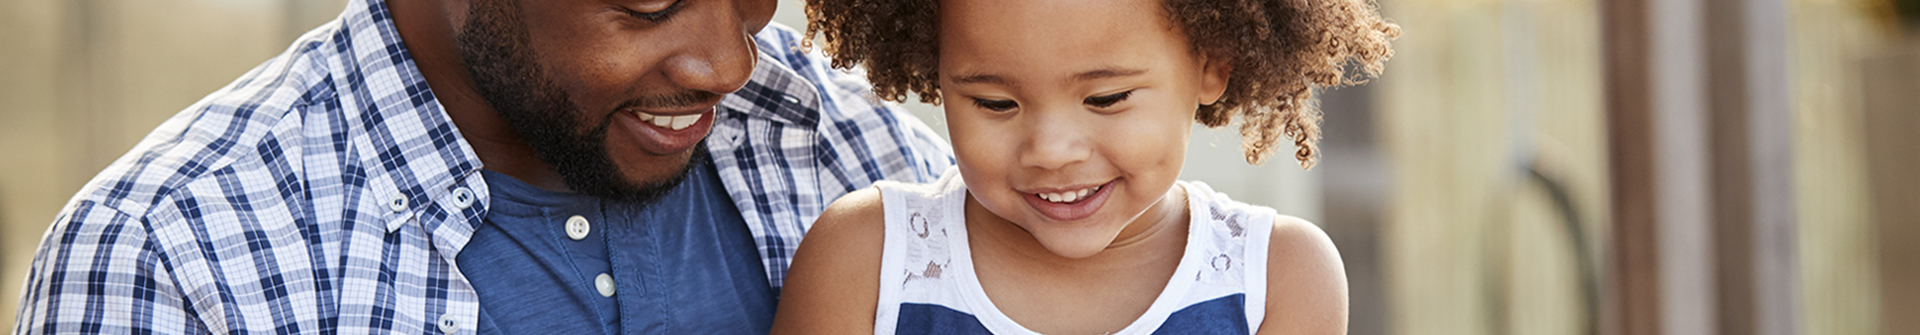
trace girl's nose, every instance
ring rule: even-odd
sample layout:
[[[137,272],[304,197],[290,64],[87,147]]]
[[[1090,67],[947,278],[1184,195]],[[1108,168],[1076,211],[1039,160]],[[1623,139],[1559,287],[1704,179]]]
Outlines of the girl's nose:
[[[1059,169],[1088,159],[1091,155],[1092,150],[1087,127],[1069,117],[1070,113],[1037,113],[1032,115],[1033,126],[1028,129],[1028,143],[1022,147],[1018,157],[1022,165],[1026,167],[1045,169]]]

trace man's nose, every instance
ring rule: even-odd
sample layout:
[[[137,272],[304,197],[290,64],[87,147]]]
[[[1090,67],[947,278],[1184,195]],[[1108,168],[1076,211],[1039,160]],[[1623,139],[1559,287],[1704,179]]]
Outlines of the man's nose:
[[[695,30],[701,30],[699,37],[691,39],[681,51],[663,60],[662,69],[668,78],[683,88],[721,94],[731,93],[743,87],[751,76],[757,57],[757,49],[750,35],[741,28],[740,18],[729,15],[726,17],[710,17]]]

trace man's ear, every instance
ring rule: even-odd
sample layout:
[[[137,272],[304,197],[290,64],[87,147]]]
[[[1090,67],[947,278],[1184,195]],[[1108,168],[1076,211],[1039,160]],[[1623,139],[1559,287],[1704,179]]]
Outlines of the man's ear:
[[[1210,105],[1216,102],[1222,97],[1230,79],[1232,71],[1232,64],[1229,59],[1220,57],[1206,57],[1207,61],[1202,66],[1200,88],[1200,105]]]

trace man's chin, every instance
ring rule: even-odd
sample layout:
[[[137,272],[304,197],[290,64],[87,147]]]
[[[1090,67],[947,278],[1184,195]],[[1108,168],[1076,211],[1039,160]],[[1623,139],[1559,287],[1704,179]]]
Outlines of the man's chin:
[[[708,157],[704,146],[696,146],[693,150],[678,155],[666,156],[652,156],[646,162],[631,162],[629,166],[635,167],[621,171],[621,185],[611,194],[593,195],[611,200],[644,204],[650,204],[665,196],[686,180],[696,166],[703,163]]]

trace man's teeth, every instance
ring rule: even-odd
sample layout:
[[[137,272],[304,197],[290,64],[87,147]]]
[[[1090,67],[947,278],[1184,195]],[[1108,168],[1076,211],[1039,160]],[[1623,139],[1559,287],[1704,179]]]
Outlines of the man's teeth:
[[[701,119],[705,113],[676,116],[659,116],[641,112],[633,112],[638,116],[641,121],[650,123],[655,126],[675,130],[685,129]]]
[[[1054,193],[1037,193],[1036,195],[1041,198],[1050,202],[1061,203],[1068,203],[1077,201],[1099,190],[1102,186],[1097,186],[1077,191]]]

